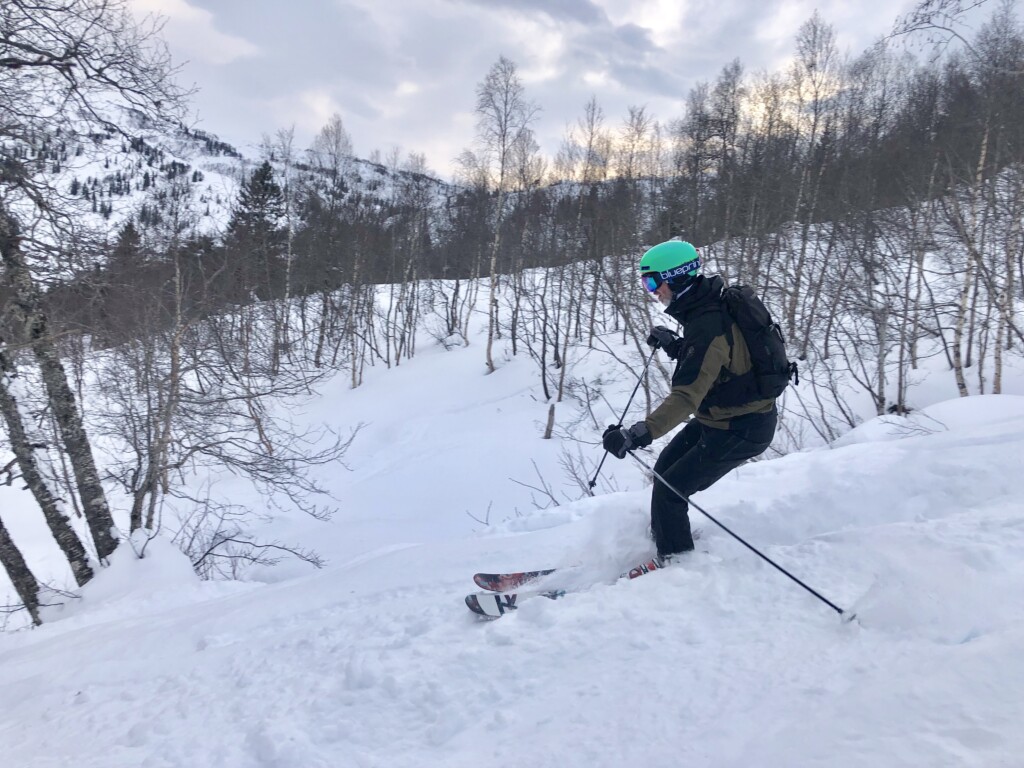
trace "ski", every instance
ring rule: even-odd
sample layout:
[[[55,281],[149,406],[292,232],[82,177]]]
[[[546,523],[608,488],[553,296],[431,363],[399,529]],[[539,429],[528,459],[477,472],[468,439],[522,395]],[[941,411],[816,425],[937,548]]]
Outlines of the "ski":
[[[481,572],[474,574],[473,579],[476,585],[482,589],[493,592],[510,592],[542,578],[557,573],[578,570],[578,566],[566,568],[552,568],[539,570],[501,573],[491,573]],[[651,564],[658,562],[656,557],[620,575],[620,578],[634,578],[656,568],[643,569]],[[701,530],[696,528],[693,532],[693,539],[699,541]]]
[[[493,620],[515,611],[523,600],[533,597],[539,596],[554,600],[566,595],[570,590],[561,589],[557,590],[516,592],[508,591],[489,591],[466,595],[465,605],[475,614],[484,619]],[[559,569],[548,569],[543,571],[528,571],[504,574],[475,574],[474,579],[478,585],[493,584],[527,584],[543,576],[554,573]],[[634,579],[666,566],[659,558],[652,558],[621,574],[620,579]],[[488,577],[497,577],[497,580],[485,578],[477,580],[477,576]],[[515,587],[506,587],[507,590]]]
[[[482,589],[494,592],[507,592],[512,591],[543,577],[555,573],[558,569],[551,568],[542,570],[504,573],[476,573],[473,577],[474,582]]]
[[[667,563],[657,557],[652,559],[636,566],[623,574],[621,574],[619,578],[635,579],[652,571],[666,567]]]
[[[528,598],[540,596],[555,600],[567,593],[561,590],[543,592],[506,593],[485,592],[467,595],[464,600],[468,608],[476,615],[489,620],[497,619],[517,609],[519,603]]]

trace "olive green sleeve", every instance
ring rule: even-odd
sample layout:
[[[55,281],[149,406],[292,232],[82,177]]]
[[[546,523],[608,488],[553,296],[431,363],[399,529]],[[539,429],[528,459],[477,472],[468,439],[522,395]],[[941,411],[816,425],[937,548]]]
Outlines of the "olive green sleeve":
[[[657,438],[666,434],[696,412],[699,406],[729,361],[729,345],[724,335],[718,335],[707,347],[698,368],[695,360],[688,360],[684,357],[673,379],[673,387],[663,403],[648,416],[645,422],[653,438]],[[683,356],[695,354],[695,347],[683,350]]]

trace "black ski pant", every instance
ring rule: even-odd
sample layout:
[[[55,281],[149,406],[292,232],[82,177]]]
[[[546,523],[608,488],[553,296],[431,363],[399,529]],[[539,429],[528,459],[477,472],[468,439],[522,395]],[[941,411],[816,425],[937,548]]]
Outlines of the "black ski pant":
[[[688,496],[706,489],[730,471],[766,450],[772,441],[777,423],[777,411],[764,414],[752,414],[742,417],[742,426],[728,429],[717,429],[704,426],[694,418],[673,438],[660,455],[655,465],[655,471],[684,496]],[[691,550],[694,546],[688,515],[688,503],[655,477],[652,494],[651,513],[651,527],[659,555],[664,556]]]

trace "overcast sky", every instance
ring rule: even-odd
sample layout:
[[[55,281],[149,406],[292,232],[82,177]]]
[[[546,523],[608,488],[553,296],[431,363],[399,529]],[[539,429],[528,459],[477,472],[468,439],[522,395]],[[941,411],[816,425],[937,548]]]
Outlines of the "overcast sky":
[[[577,120],[590,96],[595,95],[610,127],[620,124],[630,105],[643,106],[662,123],[681,116],[688,90],[700,80],[714,81],[723,66],[738,56],[748,72],[781,70],[793,53],[795,33],[816,8],[837,31],[840,50],[855,55],[890,31],[897,15],[913,5],[913,0],[455,0],[130,0],[137,12],[158,12],[168,19],[163,33],[177,62],[184,62],[181,79],[200,88],[193,101],[199,126],[255,156],[261,137],[294,125],[298,147],[303,149],[332,114],[338,112],[352,137],[356,156],[368,157],[373,149],[423,152],[433,173],[449,179],[454,158],[473,141],[475,88],[502,54],[516,63],[529,97],[542,108],[535,130],[546,156],[554,155],[567,126]]]

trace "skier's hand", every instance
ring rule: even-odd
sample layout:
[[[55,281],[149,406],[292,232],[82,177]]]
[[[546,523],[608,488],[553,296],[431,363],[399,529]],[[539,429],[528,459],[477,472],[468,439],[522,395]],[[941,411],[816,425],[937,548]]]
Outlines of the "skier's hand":
[[[628,431],[634,448],[644,448],[648,446],[653,442],[653,438],[649,431],[645,421],[637,421]]]
[[[623,459],[631,449],[649,446],[653,440],[645,422],[639,421],[627,430],[620,425],[611,425],[605,431],[603,437],[603,445],[606,450],[617,458]]]
[[[653,326],[647,340],[647,344],[656,350],[660,348],[665,350],[666,354],[673,360],[677,357],[681,341],[677,334],[664,326]]]
[[[617,425],[613,425],[606,430],[603,436],[603,445],[606,450],[614,456],[620,459],[624,458],[631,445],[629,434],[625,429]]]

